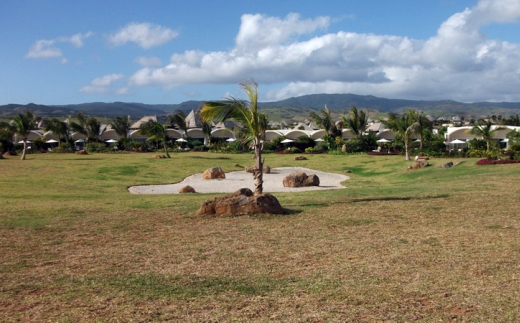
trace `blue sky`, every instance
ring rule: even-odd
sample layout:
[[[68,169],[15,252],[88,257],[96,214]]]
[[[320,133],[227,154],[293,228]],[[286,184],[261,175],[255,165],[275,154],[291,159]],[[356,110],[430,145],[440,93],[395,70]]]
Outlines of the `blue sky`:
[[[349,93],[394,98],[436,100],[449,99],[467,102],[478,101],[520,101],[520,0],[452,0],[280,1],[176,1],[136,1],[2,0],[0,6],[0,104],[16,103],[63,104],[122,101],[155,104],[179,103],[190,100],[215,100],[230,95],[242,97],[238,83],[253,78],[259,85],[260,101],[273,101],[295,96],[318,93]]]

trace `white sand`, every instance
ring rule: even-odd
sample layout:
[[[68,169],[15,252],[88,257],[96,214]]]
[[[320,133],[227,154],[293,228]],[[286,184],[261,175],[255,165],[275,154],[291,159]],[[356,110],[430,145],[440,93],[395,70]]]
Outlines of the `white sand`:
[[[348,176],[340,174],[330,173],[299,167],[285,167],[272,169],[270,174],[263,173],[263,190],[265,193],[278,192],[292,192],[309,191],[331,189],[342,189],[347,188],[340,183],[349,179]],[[186,177],[183,181],[173,184],[133,186],[128,189],[131,194],[178,194],[180,189],[188,185],[194,188],[197,193],[230,193],[242,188],[248,188],[254,191],[254,179],[252,174],[244,171],[233,171],[225,174],[226,179],[218,179],[206,180],[202,178],[202,173],[197,174]],[[293,188],[283,187],[283,178],[296,171],[304,172],[308,175],[314,174],[318,176],[320,180],[320,186]]]

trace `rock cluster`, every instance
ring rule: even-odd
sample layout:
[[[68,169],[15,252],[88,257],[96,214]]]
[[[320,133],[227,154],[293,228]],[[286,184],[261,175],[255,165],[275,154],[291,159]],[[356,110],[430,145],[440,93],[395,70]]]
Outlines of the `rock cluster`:
[[[277,214],[284,214],[285,212],[276,198],[270,194],[254,195],[250,189],[246,188],[242,188],[231,194],[219,197],[203,202],[196,214],[199,215],[227,215],[250,214],[258,214],[262,213]]]
[[[302,172],[296,172],[286,176],[283,180],[283,186],[286,187],[300,187],[315,186],[319,186],[320,182],[319,178],[318,176],[314,174],[308,175],[306,173]]]

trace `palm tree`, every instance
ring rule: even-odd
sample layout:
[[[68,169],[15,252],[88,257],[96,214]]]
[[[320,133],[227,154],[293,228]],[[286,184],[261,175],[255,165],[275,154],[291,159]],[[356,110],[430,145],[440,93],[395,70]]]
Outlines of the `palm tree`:
[[[490,151],[493,140],[494,135],[497,131],[505,129],[504,127],[497,127],[493,128],[493,124],[491,120],[487,120],[484,124],[474,124],[472,128],[468,130],[468,133],[481,137],[482,139],[486,141],[487,150],[488,152]]]
[[[68,133],[67,128],[67,124],[64,122],[56,118],[52,118],[48,119],[45,119],[45,123],[44,130],[46,131],[50,131],[58,137],[58,142],[61,142],[62,137],[67,137]]]
[[[358,139],[361,139],[366,128],[368,124],[368,116],[364,110],[358,110],[355,106],[351,105],[351,110],[348,117],[342,116],[343,123],[347,128],[351,129]]]
[[[88,149],[88,143],[95,141],[99,141],[100,135],[106,130],[106,126],[102,131],[101,127],[101,123],[97,119],[92,117],[87,119],[82,112],[79,112],[76,117],[78,119],[78,123],[74,122],[70,122],[69,126],[73,131],[81,133],[87,137],[87,151]]]
[[[433,125],[431,121],[425,116],[423,112],[416,112],[414,118],[416,123],[416,133],[419,137],[420,143],[420,149],[424,148],[423,147],[423,143],[425,134],[429,131],[432,131],[433,127]]]
[[[139,126],[138,133],[147,136],[150,140],[162,141],[166,157],[170,159],[170,155],[168,151],[167,143],[169,139],[167,135],[167,127],[164,125],[156,121],[150,119],[145,123],[143,123]]]
[[[118,117],[113,120],[109,123],[111,127],[119,136],[123,138],[127,138],[129,129],[130,129],[130,122],[128,116],[124,116],[122,117]]]
[[[252,143],[255,151],[256,161],[256,170],[254,174],[255,178],[255,195],[259,195],[263,193],[263,163],[261,158],[262,146],[262,137],[265,131],[266,116],[258,111],[258,85],[253,80],[241,83],[240,85],[248,97],[249,101],[239,100],[230,96],[222,101],[209,102],[205,102],[200,112],[202,121],[207,122],[214,120],[219,122],[231,119],[242,124],[248,131],[249,136],[243,141]]]
[[[210,122],[207,121],[202,123],[202,131],[206,137],[207,139],[207,143],[209,146],[211,139],[211,134],[212,126],[211,122]]]
[[[12,143],[12,140],[16,130],[14,126],[11,124],[6,122],[0,121],[0,159],[3,158],[3,154],[5,150],[6,150],[8,145]]]
[[[15,134],[21,137],[23,141],[23,150],[21,160],[25,160],[26,158],[27,143],[28,137],[31,131],[35,129],[35,122],[36,118],[31,112],[27,111],[24,114],[20,113],[14,117],[11,123],[15,128]]]
[[[188,126],[186,123],[186,116],[183,111],[178,111],[178,112],[168,118],[167,122],[168,124],[172,124],[176,126],[181,130],[184,132],[184,138],[187,138],[187,130]]]
[[[402,138],[405,146],[405,160],[410,160],[409,151],[409,147],[410,139],[412,135],[418,133],[419,123],[415,121],[415,112],[410,109],[405,116],[400,117],[392,113],[388,113],[388,120],[383,123],[391,130],[395,132],[398,136]]]
[[[316,112],[311,112],[309,115],[310,119],[325,130],[329,136],[333,134],[334,124],[331,114],[330,110],[328,109],[327,105],[325,105],[324,110],[320,112],[320,114],[314,113]]]

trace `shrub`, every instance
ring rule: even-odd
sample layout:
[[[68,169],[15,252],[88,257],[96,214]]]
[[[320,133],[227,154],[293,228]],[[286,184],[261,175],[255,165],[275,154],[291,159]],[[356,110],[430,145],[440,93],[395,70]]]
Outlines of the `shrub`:
[[[311,154],[315,152],[314,148],[312,147],[308,147],[305,149],[305,153],[307,153]]]

